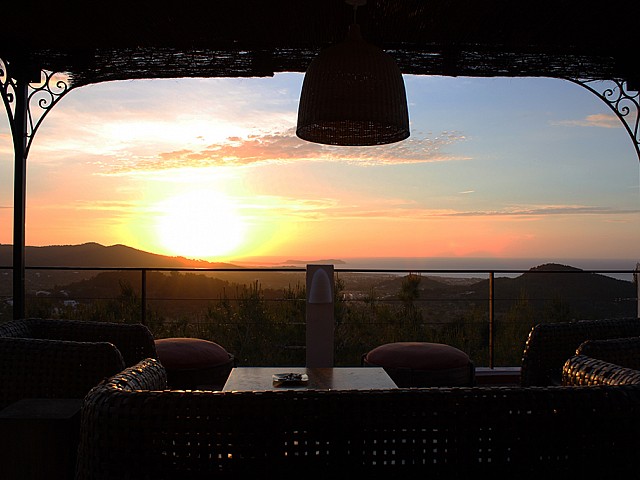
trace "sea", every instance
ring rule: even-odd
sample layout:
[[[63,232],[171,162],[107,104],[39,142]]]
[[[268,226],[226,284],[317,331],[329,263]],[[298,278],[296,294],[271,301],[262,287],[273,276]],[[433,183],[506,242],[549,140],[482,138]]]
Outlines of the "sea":
[[[385,273],[426,271],[430,274],[467,277],[485,277],[491,270],[496,276],[515,277],[532,268],[547,264],[556,264],[591,271],[622,280],[633,281],[633,271],[640,268],[640,259],[550,258],[508,258],[474,257],[365,257],[292,259],[283,257],[262,257],[258,258],[244,258],[240,261],[230,261],[240,266],[267,267],[303,267],[308,264],[333,264],[337,270],[385,270]]]

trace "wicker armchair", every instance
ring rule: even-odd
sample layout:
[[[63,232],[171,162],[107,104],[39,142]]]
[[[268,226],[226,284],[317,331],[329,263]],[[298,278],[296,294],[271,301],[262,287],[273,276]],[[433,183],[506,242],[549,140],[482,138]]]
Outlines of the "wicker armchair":
[[[166,375],[160,362],[148,359],[115,376],[89,393],[84,402],[76,480],[89,480],[242,478],[246,475],[297,479],[314,471],[331,478],[388,478],[398,474],[434,478],[456,478],[474,477],[538,479],[545,476],[552,478],[632,478],[638,468],[635,459],[640,443],[640,387],[639,383],[597,386],[503,387],[443,387],[379,390],[300,390],[248,392],[166,391]],[[571,371],[579,377],[579,364]]]
[[[640,371],[635,369],[628,368],[599,359],[583,355],[577,355],[567,360],[563,368],[562,383],[566,386],[585,386],[608,385],[640,385]]]
[[[640,370],[640,336],[634,337],[598,340],[588,340],[582,343],[575,352],[579,355],[583,355],[591,357],[632,369]]]
[[[9,321],[0,325],[0,337],[30,338],[60,340],[80,342],[109,342],[115,345],[122,355],[126,366],[131,366],[146,358],[157,358],[157,354],[153,336],[149,329],[141,324],[132,324],[34,318]]]
[[[524,349],[521,367],[521,386],[540,386],[557,385],[561,384],[562,369],[565,361],[576,353],[576,349],[586,340],[596,340],[640,336],[640,319],[636,318],[589,320],[540,324],[534,326],[530,333]]]
[[[122,371],[125,367],[122,356],[115,346],[106,342],[81,342],[20,338],[0,338],[0,410],[14,402],[24,398],[83,398],[91,389],[102,381]]]

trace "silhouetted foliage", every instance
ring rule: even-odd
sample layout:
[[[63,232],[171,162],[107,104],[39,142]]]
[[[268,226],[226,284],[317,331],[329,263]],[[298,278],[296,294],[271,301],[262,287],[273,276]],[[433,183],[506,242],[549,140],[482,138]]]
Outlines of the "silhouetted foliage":
[[[146,298],[145,321],[156,337],[199,337],[219,343],[235,355],[241,365],[302,365],[305,361],[305,328],[306,292],[299,273],[288,274],[290,283],[284,283],[286,273],[276,277],[254,273],[252,281],[234,282],[230,275],[221,280],[216,273],[188,273],[147,271],[146,276]],[[467,352],[477,366],[489,365],[489,290],[487,281],[450,282],[414,274],[403,276],[363,276],[337,274],[335,278],[335,357],[337,365],[359,365],[363,354],[380,344],[398,341],[426,341],[449,344]],[[535,323],[563,321],[579,318],[598,318],[635,315],[635,284],[597,275],[578,272],[554,274],[542,270],[511,278],[499,278],[495,280],[494,365],[519,365],[526,337]],[[80,319],[89,321],[142,322],[141,271],[107,271],[38,293],[27,300],[28,316]],[[243,272],[239,277],[245,281],[249,274]]]

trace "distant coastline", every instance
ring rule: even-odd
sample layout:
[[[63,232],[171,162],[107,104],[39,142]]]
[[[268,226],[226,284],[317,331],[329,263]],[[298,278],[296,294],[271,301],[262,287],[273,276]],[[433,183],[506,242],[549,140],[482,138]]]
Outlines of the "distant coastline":
[[[640,259],[601,259],[579,258],[504,258],[482,257],[371,257],[349,258],[309,261],[292,260],[280,257],[264,257],[262,258],[247,258],[235,260],[230,260],[230,263],[250,267],[302,266],[315,263],[335,265],[337,269],[356,269],[402,271],[435,270],[459,270],[461,275],[467,276],[475,271],[483,272],[493,271],[499,274],[501,271],[512,271],[523,272],[538,266],[551,263],[569,266],[588,271],[631,271],[635,269]],[[630,273],[609,273],[608,276],[625,280],[633,280]],[[510,275],[506,272],[504,276],[518,275],[516,273]]]
[[[139,250],[123,245],[104,246],[97,243],[86,243],[78,245],[27,246],[27,265],[48,266],[98,266],[103,267],[122,266],[134,268],[172,267],[203,268],[303,268],[308,264],[332,264],[339,270],[376,270],[393,272],[422,271],[456,271],[451,275],[462,276],[484,276],[485,272],[494,272],[498,275],[513,276],[541,265],[552,264],[568,266],[587,271],[595,271],[613,277],[625,280],[633,280],[631,273],[615,273],[620,271],[633,272],[640,262],[640,258],[564,258],[560,257],[542,258],[534,257],[522,258],[474,257],[352,257],[330,258],[307,260],[281,256],[259,257],[246,257],[235,259],[225,259],[225,263],[179,257],[169,257]],[[9,267],[12,262],[12,245],[0,244],[0,264]]]
[[[640,259],[555,258],[505,258],[483,257],[346,257],[339,259],[314,260],[312,261],[287,259],[283,257],[250,257],[239,259],[230,259],[229,263],[256,266],[323,264],[341,265],[347,268],[382,269],[443,269],[466,270],[526,270],[544,264],[552,263],[570,266],[586,270],[634,270]]]

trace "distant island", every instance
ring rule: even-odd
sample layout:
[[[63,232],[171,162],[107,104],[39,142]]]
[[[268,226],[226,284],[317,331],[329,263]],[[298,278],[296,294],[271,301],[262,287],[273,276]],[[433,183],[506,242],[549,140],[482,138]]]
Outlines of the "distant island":
[[[288,265],[296,265],[319,264],[327,265],[331,264],[345,264],[344,260],[337,259],[333,259],[311,260],[293,260],[289,259],[282,263]]]

